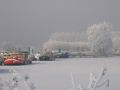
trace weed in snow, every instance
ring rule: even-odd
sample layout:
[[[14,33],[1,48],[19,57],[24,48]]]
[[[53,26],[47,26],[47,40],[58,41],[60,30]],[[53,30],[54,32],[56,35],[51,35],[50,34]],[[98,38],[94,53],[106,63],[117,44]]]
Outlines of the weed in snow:
[[[82,90],[96,90],[96,88],[99,88],[103,86],[104,85],[106,85],[106,87],[109,87],[109,80],[108,79],[104,79],[103,81],[103,79],[107,72],[107,68],[103,67],[101,70],[101,71],[97,77],[92,73],[90,75],[89,83],[87,87],[88,88],[83,88],[80,83],[79,83],[76,87],[75,82],[72,72],[70,75],[72,83],[72,88],[68,90],[79,90],[77,89]]]
[[[24,75],[26,76],[24,77],[13,68],[11,70],[10,68],[11,75],[12,73],[12,78],[10,78],[10,79],[6,81],[4,79],[1,83],[0,81],[0,90],[23,90],[21,89],[28,90],[36,90],[36,88],[33,82],[32,84],[29,80],[29,76],[28,75]]]

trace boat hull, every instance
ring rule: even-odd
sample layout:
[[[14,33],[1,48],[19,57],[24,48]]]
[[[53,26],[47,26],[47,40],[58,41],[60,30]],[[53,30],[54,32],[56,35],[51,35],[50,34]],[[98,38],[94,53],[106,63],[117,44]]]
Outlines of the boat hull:
[[[23,64],[23,61],[22,60],[12,59],[7,59],[4,61],[4,65],[18,65]]]

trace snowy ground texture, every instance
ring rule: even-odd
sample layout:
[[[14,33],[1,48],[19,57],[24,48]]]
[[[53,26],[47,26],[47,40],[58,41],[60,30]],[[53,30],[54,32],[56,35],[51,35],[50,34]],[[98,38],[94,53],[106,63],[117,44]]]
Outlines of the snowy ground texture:
[[[105,76],[103,77],[103,81],[105,80],[109,80],[109,87],[105,85],[99,88],[94,89],[97,90],[120,90],[120,58],[118,57],[110,57],[108,58],[76,58],[62,59],[58,59],[55,61],[34,61],[33,64],[29,65],[10,66],[0,66],[0,90],[71,90],[75,89],[76,90],[81,90],[78,88],[79,84],[84,88],[86,88],[88,85],[90,77],[90,73],[94,73],[96,78],[99,74],[101,71],[101,67],[105,66],[107,68],[107,72]],[[73,84],[72,79],[73,78],[74,79],[74,83]],[[71,74],[72,76],[72,78],[71,79]],[[90,90],[92,90],[91,88]]]

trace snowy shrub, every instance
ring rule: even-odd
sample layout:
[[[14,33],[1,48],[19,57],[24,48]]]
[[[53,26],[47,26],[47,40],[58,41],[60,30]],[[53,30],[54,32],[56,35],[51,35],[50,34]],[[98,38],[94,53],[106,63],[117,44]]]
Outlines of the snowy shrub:
[[[112,53],[112,47],[113,49],[112,45],[112,41],[111,32],[110,33],[111,29],[111,26],[107,23],[102,23],[100,24],[95,24],[89,27],[87,31],[89,43],[90,43],[91,49],[96,56],[110,56]]]
[[[96,89],[101,87],[105,85],[107,86],[105,87],[109,87],[109,79],[104,79],[104,78],[107,73],[107,68],[103,67],[101,70],[101,71],[98,76],[97,76],[92,73],[90,75],[88,86],[85,88],[82,87],[80,83],[77,85],[76,86],[75,82],[72,72],[70,75],[72,83],[72,88],[68,89],[71,90],[96,90]]]
[[[34,84],[35,83],[30,82],[29,80],[29,76],[28,75],[22,76],[19,72],[18,74],[18,70],[17,72],[13,67],[11,70],[10,68],[10,71],[12,75],[12,77],[11,77],[7,80],[2,82],[1,84],[0,82],[0,90],[36,90],[36,88]]]

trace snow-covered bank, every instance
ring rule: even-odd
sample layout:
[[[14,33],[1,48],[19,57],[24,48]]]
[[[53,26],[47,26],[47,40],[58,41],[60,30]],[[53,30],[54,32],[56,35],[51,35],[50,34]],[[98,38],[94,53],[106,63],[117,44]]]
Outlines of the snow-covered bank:
[[[72,86],[71,79],[70,75],[72,71],[72,73],[73,75],[75,80],[75,84],[82,83],[80,84],[84,87],[87,87],[89,80],[89,75],[91,72],[96,74],[97,75],[98,75],[100,71],[102,66],[106,66],[108,70],[105,78],[110,80],[110,84],[109,88],[103,87],[96,90],[120,90],[120,85],[119,87],[120,79],[119,81],[120,72],[119,67],[120,69],[120,58],[116,57],[112,57],[110,58],[80,58],[62,59],[58,59],[55,61],[34,61],[32,65],[8,66],[0,66],[0,78],[4,79],[2,80],[6,79],[6,80],[10,78],[10,74],[7,70],[12,67],[13,68],[17,70],[20,74],[24,76],[24,75],[28,75],[30,79],[30,82],[34,83],[35,87],[36,85],[36,90],[67,90],[71,88]],[[6,71],[1,71],[3,69]]]

